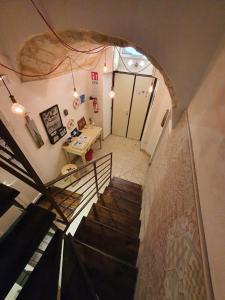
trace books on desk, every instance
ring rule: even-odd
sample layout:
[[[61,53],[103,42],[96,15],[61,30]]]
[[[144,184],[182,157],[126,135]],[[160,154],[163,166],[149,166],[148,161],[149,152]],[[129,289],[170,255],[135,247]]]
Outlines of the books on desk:
[[[79,140],[75,141],[72,145],[76,148],[81,149],[85,147],[89,143],[90,139],[91,138],[86,136],[82,134],[81,134],[78,139]]]

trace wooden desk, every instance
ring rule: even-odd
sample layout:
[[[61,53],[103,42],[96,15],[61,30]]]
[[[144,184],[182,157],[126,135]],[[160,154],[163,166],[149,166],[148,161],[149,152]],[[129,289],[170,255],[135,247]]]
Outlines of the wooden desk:
[[[85,155],[86,153],[97,140],[99,139],[100,145],[100,149],[102,146],[102,128],[100,127],[94,126],[91,128],[84,129],[81,131],[83,135],[87,136],[89,138],[82,148],[75,147],[74,144],[75,143],[79,140],[79,137],[77,137],[73,138],[71,143],[67,146],[63,146],[64,151],[68,162],[70,161],[69,153],[76,155],[81,156],[83,163],[86,163]]]

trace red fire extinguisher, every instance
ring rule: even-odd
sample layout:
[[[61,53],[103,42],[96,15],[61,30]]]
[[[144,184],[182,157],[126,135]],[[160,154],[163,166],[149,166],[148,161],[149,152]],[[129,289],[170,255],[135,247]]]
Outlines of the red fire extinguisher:
[[[98,107],[97,98],[94,98],[93,101],[93,109],[94,113],[98,113]]]

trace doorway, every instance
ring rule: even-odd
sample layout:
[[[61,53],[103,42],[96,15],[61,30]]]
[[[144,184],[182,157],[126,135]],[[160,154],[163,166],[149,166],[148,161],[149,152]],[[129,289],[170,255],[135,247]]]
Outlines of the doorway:
[[[156,82],[156,78],[150,75],[146,75],[140,74],[123,72],[115,71],[113,78],[115,96],[113,100],[112,113],[112,134],[133,139],[137,140],[141,140],[145,125],[147,117],[154,93]],[[150,86],[151,90],[149,91]]]

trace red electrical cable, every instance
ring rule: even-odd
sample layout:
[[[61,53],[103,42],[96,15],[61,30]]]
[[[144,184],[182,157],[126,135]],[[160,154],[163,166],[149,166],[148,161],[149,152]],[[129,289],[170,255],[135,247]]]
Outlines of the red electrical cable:
[[[68,49],[72,51],[73,51],[86,54],[94,54],[99,52],[92,52],[99,49],[103,47],[100,51],[105,49],[103,46],[99,46],[95,48],[88,50],[89,51],[83,50],[79,50],[66,43],[56,32],[48,22],[33,0],[30,0],[33,5],[47,26],[53,34],[59,41],[60,43]]]
[[[27,74],[20,72],[12,68],[5,65],[0,62],[0,66],[1,66],[20,75],[27,77],[35,77],[46,76],[51,74],[58,69],[63,62],[70,57],[67,56],[61,61],[50,71],[49,72],[35,75]]]

